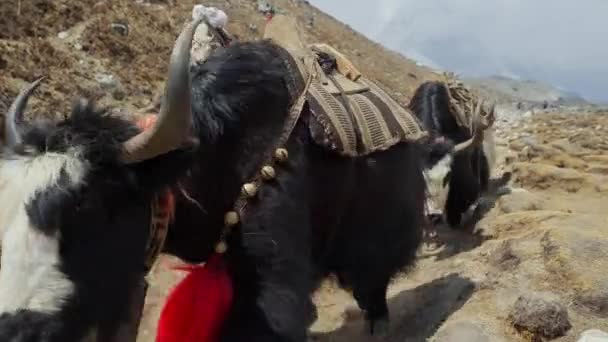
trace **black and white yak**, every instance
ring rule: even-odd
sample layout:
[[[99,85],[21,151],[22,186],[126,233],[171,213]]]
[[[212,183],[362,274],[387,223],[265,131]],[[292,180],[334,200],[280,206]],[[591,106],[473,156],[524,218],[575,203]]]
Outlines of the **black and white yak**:
[[[167,187],[173,187],[176,198],[175,216],[162,251],[194,264],[205,261],[213,252],[224,225],[224,214],[231,209],[244,183],[259,171],[264,151],[271,148],[270,141],[282,131],[292,99],[286,84],[285,50],[269,41],[235,43],[213,52],[205,63],[188,67],[194,22],[178,38],[171,58],[165,96],[154,128],[141,132],[131,121],[111,116],[82,99],[77,102],[69,118],[55,123],[22,121],[27,100],[39,80],[20,93],[7,114],[0,161],[0,238],[3,244],[0,274],[0,341],[25,342],[112,341],[119,326],[127,318],[132,295],[144,275],[143,264],[150,232],[152,199]],[[260,188],[247,216],[226,240],[229,248],[225,255],[234,286],[234,302],[221,332],[221,341],[306,341],[307,329],[316,315],[310,296],[324,276],[335,274],[343,287],[350,289],[365,314],[372,334],[388,322],[386,295],[388,283],[399,272],[412,265],[421,240],[426,188],[423,172],[428,143],[401,143],[387,150],[358,159],[336,157],[312,143],[307,124],[309,110],[306,106],[286,145],[288,160],[277,169],[275,179]]]
[[[479,202],[480,198],[488,189],[491,174],[496,162],[493,129],[493,123],[495,119],[495,107],[484,108],[482,101],[476,103],[474,117],[481,118],[483,126],[480,130],[482,139],[479,143],[475,144],[464,153],[455,154],[445,153],[452,146],[469,140],[473,135],[470,128],[458,124],[456,117],[455,109],[450,105],[450,96],[446,83],[437,81],[428,81],[421,84],[415,92],[408,107],[420,120],[424,128],[438,144],[434,144],[430,157],[432,166],[425,170],[425,177],[428,183],[427,209],[430,218],[433,223],[447,222],[451,227],[461,227],[463,215]]]

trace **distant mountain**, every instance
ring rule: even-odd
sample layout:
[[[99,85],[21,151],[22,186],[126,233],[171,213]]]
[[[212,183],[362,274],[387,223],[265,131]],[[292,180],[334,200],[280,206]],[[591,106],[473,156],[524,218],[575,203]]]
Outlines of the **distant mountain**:
[[[512,78],[501,76],[493,76],[489,77],[461,77],[464,82],[481,93],[485,97],[500,103],[511,102],[519,102],[535,104],[540,104],[545,101],[549,104],[565,106],[580,106],[591,105],[591,103],[578,94],[571,92],[561,90],[553,86],[532,80],[517,80]]]

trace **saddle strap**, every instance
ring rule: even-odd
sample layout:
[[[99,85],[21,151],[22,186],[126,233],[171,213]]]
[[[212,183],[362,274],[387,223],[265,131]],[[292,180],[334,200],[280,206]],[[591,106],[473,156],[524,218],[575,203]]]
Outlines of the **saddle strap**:
[[[274,146],[267,153],[262,165],[274,165],[274,151],[279,148],[285,146],[295,127],[299,119],[305,103],[307,99],[306,95],[313,80],[317,74],[313,66],[313,60],[308,56],[301,59],[303,63],[310,71],[307,76],[304,86],[298,97],[289,110],[287,118],[285,122],[283,131],[271,146]],[[245,214],[247,204],[250,198],[245,194],[241,193],[237,198],[233,206],[233,211],[237,213],[241,221]],[[248,182],[259,188],[264,181],[260,171]],[[225,226],[221,233],[220,241],[225,242],[228,234],[230,233],[230,227]]]
[[[343,88],[331,73],[326,75],[332,82],[337,89],[338,89],[341,101],[343,104],[353,123],[357,123],[357,119],[352,108]],[[357,142],[355,146],[358,153],[362,149],[360,148],[362,139],[361,133],[359,129],[354,129],[354,131]]]

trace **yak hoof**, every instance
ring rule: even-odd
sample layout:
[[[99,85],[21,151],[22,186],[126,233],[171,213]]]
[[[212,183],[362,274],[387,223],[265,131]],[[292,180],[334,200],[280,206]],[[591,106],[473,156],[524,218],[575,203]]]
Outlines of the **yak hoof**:
[[[370,335],[382,338],[388,336],[390,326],[388,317],[382,317],[380,318],[366,321],[367,330]]]

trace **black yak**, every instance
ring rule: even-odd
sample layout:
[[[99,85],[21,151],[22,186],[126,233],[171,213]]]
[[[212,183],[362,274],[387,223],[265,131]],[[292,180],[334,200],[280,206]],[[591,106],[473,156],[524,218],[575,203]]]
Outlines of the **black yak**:
[[[290,85],[295,76],[286,63],[287,50],[269,41],[239,42],[213,52],[204,63],[188,66],[190,45],[194,23],[182,33],[172,54],[166,94],[155,127],[142,133],[131,121],[110,116],[86,101],[78,101],[69,118],[58,122],[21,122],[27,99],[38,83],[32,84],[19,95],[8,113],[0,163],[0,233],[3,254],[0,272],[0,341],[40,342],[79,341],[94,335],[101,341],[112,340],[122,322],[127,319],[131,298],[145,272],[144,262],[151,221],[150,203],[169,186],[176,197],[175,210],[163,251],[193,264],[207,261],[223,232],[226,216],[244,189],[243,184],[260,172],[266,151],[274,151],[273,139],[282,133],[295,96]],[[351,290],[360,307],[365,311],[370,333],[376,333],[388,323],[387,287],[394,275],[412,265],[422,234],[426,185],[423,171],[429,150],[434,150],[426,140],[400,143],[386,150],[358,158],[338,157],[313,143],[308,126],[311,115],[308,103],[277,157],[283,161],[274,169],[265,168],[268,178],[249,203],[248,214],[226,238],[228,249],[225,255],[234,286],[234,303],[222,331],[221,341],[306,341],[307,329],[316,315],[310,296],[325,275],[335,274],[342,286]],[[445,153],[471,146],[472,139]]]
[[[478,123],[472,122],[467,125],[460,124],[457,116],[462,114],[455,111],[459,110],[450,104],[451,98],[448,86],[445,82],[435,81],[428,81],[421,84],[417,89],[409,104],[409,109],[417,115],[423,126],[431,135],[435,141],[443,141],[447,150],[451,144],[457,144],[472,138],[472,130],[478,130],[483,133],[483,140],[465,152],[454,155],[442,153],[440,145],[435,145],[438,152],[431,156],[433,166],[426,170],[425,175],[429,184],[429,194],[427,204],[427,208],[430,218],[435,224],[445,220],[451,227],[459,227],[464,213],[479,200],[483,193],[487,191],[490,178],[496,160],[492,125],[495,118],[494,107],[485,108],[482,101],[472,102],[476,109],[472,116],[482,118],[483,122]],[[470,127],[481,123],[484,127]]]

